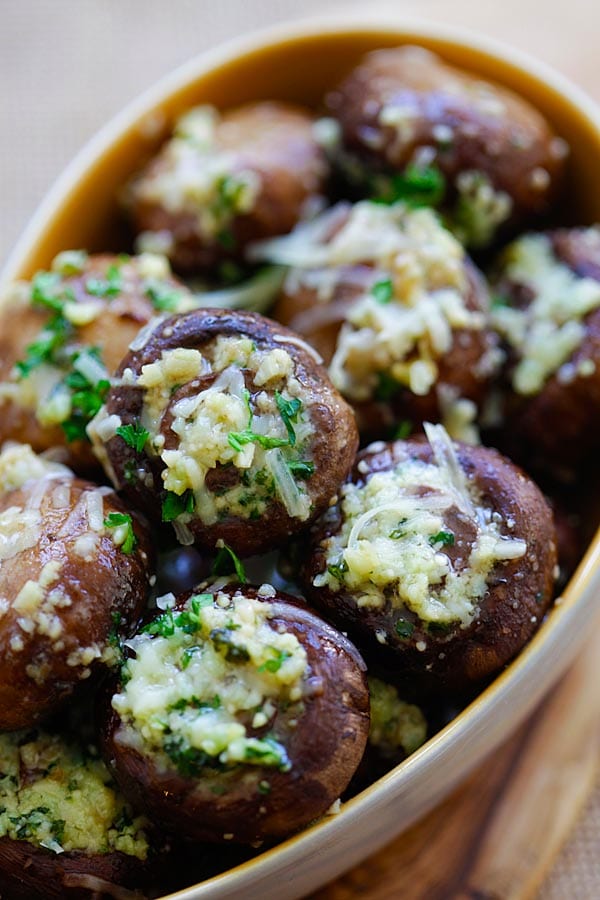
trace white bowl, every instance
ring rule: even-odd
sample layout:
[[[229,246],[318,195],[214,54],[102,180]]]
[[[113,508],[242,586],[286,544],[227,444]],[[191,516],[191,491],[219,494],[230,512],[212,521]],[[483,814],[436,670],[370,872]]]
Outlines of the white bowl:
[[[571,145],[569,192],[573,199],[572,217],[582,224],[600,221],[600,111],[581,91],[541,64],[483,37],[450,28],[386,20],[354,22],[326,20],[272,29],[201,55],[165,78],[108,124],[84,149],[62,175],[39,208],[4,268],[1,282],[27,277],[49,264],[55,254],[68,247],[85,247],[91,251],[118,249],[121,231],[116,198],[120,187],[161,142],[175,116],[201,101],[227,107],[252,99],[285,99],[317,106],[325,91],[368,50],[407,42],[422,44],[450,61],[514,89],[539,108]],[[589,630],[590,620],[596,615],[600,596],[600,533],[594,538],[562,597],[527,648],[468,708],[403,763],[342,807],[342,811],[239,867],[170,896],[188,900],[297,898],[332,879],[382,846],[430,810],[525,718],[569,665]]]

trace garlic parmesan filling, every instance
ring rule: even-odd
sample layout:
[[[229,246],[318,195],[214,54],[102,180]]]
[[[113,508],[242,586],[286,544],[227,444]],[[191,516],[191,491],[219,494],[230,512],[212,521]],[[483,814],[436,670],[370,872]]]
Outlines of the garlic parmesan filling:
[[[127,644],[135,653],[135,658],[126,660],[122,690],[113,697],[112,704],[122,721],[117,737],[119,741],[155,754],[159,765],[176,768],[184,775],[199,775],[206,768],[230,767],[238,764],[270,766],[286,771],[291,767],[285,748],[269,731],[280,704],[300,704],[303,697],[303,683],[308,671],[306,652],[294,634],[270,623],[272,609],[269,604],[247,596],[239,589],[233,596],[223,592],[195,594],[180,612],[169,608]]]
[[[20,282],[10,288],[10,301],[18,312],[28,317],[35,311],[46,316],[35,339],[25,347],[24,356],[16,362],[8,380],[0,383],[0,409],[4,401],[31,410],[42,427],[60,426],[67,441],[87,440],[86,425],[101,406],[110,384],[110,375],[103,361],[103,348],[92,344],[86,332],[88,325],[93,329],[112,306],[116,316],[128,316],[123,307],[132,302],[145,303],[147,308],[137,309],[137,315],[151,316],[153,311],[185,312],[197,304],[187,290],[178,288],[172,283],[169,262],[163,257],[144,253],[135,259],[125,256],[115,257],[102,272],[85,251],[64,251],[54,259],[50,271],[37,273],[30,284]]]
[[[502,279],[524,286],[532,292],[532,301],[524,308],[502,304],[502,296],[492,312],[492,320],[495,327],[519,356],[512,377],[512,385],[516,392],[523,395],[533,395],[539,393],[548,379],[556,373],[559,380],[569,381],[576,377],[588,377],[596,371],[593,359],[580,360],[576,368],[568,362],[585,337],[585,316],[600,306],[600,283],[592,278],[579,276],[555,257],[549,237],[541,234],[531,234],[516,240],[506,251]]]
[[[488,580],[497,562],[520,558],[526,553],[526,543],[521,539],[504,536],[502,529],[509,527],[498,513],[482,505],[475,486],[465,475],[458,460],[454,446],[441,426],[425,425],[434,458],[430,463],[408,457],[389,470],[368,474],[368,465],[364,484],[347,483],[340,491],[342,519],[340,531],[324,541],[327,568],[313,579],[314,586],[352,593],[358,607],[409,609],[424,623],[468,627],[478,614],[478,605],[488,589]],[[455,532],[454,522],[474,538],[466,540]]]
[[[192,217],[198,233],[205,238],[218,241],[226,248],[233,240],[228,228],[235,217],[252,211],[262,186],[260,176],[255,170],[240,168],[236,154],[219,148],[216,130],[219,120],[219,113],[214,107],[200,106],[189,111],[177,121],[173,137],[165,144],[155,165],[135,181],[130,188],[131,196],[138,202],[157,204],[173,214],[187,214]],[[140,248],[145,248],[153,239],[153,232],[145,232],[138,238]]]
[[[145,829],[149,823],[142,817],[135,815],[114,784],[108,771],[93,748],[84,748],[56,735],[38,729],[0,735],[0,836],[25,841],[58,854],[70,851],[80,851],[90,854],[103,854],[119,852],[145,860],[149,849]]]
[[[273,501],[280,500],[290,516],[305,520],[311,512],[311,499],[305,485],[314,470],[310,447],[314,429],[302,399],[306,392],[295,376],[293,359],[284,347],[260,348],[249,338],[220,336],[199,350],[183,348],[163,351],[160,359],[144,366],[135,383],[144,389],[144,404],[140,424],[149,434],[148,451],[158,455],[165,466],[162,475],[165,489],[179,498],[191,492],[191,510],[182,510],[177,520],[184,525],[194,514],[208,525],[228,516],[258,520]],[[169,431],[177,438],[175,446],[165,441],[164,415],[168,408],[170,417]],[[191,384],[192,389],[174,402],[171,395],[182,385]],[[200,378],[213,375],[213,379],[206,388],[200,389]],[[218,478],[211,485],[207,479],[211,473]],[[229,479],[220,484],[218,479],[224,473]]]
[[[463,170],[456,179],[457,198],[451,217],[451,229],[459,240],[475,248],[485,247],[491,243],[499,227],[509,219],[513,211],[513,200],[505,191],[495,189],[487,175],[479,170]]]
[[[336,350],[330,366],[330,376],[336,387],[346,396],[357,402],[373,398],[386,399],[402,386],[419,395],[427,395],[438,378],[438,360],[452,348],[455,329],[481,330],[485,324],[484,313],[468,309],[465,298],[469,289],[465,272],[465,253],[458,241],[442,226],[431,209],[410,209],[401,202],[388,205],[362,201],[351,207],[342,204],[310,223],[301,225],[289,236],[263,242],[254,249],[255,256],[295,267],[288,277],[288,288],[304,286],[317,290],[318,302],[328,302],[344,272],[340,267],[361,264],[373,265],[373,284],[351,306],[338,336]]]
[[[371,718],[368,742],[378,748],[381,753],[387,756],[395,756],[402,750],[407,757],[416,750],[425,742],[427,735],[427,722],[420,708],[401,699],[396,688],[373,676],[369,676],[370,708]]]

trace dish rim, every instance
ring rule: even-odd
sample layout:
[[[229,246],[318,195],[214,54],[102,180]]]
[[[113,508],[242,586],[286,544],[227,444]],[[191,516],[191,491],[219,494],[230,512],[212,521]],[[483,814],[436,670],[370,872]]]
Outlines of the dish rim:
[[[344,804],[342,815],[330,816],[248,862],[167,896],[173,900],[220,900],[243,896],[246,900],[282,896],[267,886],[283,875],[287,876],[285,900],[292,900],[321,885],[364,858],[409,827],[452,790],[508,734],[501,710],[510,706],[510,733],[528,715],[565,671],[589,631],[573,626],[593,616],[600,598],[600,532],[599,528],[561,598],[524,650],[479,696],[405,761]],[[127,131],[178,91],[224,65],[268,47],[318,37],[387,32],[401,41],[408,37],[445,42],[477,52],[519,71],[559,95],[568,106],[575,108],[597,134],[600,148],[600,108],[582,89],[544,63],[497,40],[462,27],[438,24],[413,16],[352,14],[313,17],[271,26],[231,40],[197,55],[160,79],[122,109],[91,138],[61,173],[40,203],[2,268],[0,288],[17,277],[45,233],[54,226],[63,204],[88,171]],[[390,806],[404,803],[401,827],[383,835],[381,827],[369,829],[356,846],[356,819],[375,824],[390,814]],[[335,846],[338,864],[323,862],[323,850]],[[436,769],[443,768],[448,760],[453,761],[449,776],[436,780]],[[298,863],[307,859],[316,861],[298,874]],[[456,757],[456,746],[468,747],[470,752]],[[415,785],[423,790],[416,797]]]

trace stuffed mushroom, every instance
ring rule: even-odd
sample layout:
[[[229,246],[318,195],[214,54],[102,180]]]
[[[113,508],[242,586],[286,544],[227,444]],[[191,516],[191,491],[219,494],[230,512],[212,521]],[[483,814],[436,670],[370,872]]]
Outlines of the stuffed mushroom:
[[[600,433],[593,425],[600,413],[600,228],[596,226],[528,234],[515,241],[504,251],[493,284],[495,301],[492,320],[507,349],[507,372],[508,390],[503,412],[502,437],[512,453],[534,469],[572,476],[574,468],[600,446]]]
[[[172,601],[127,644],[133,656],[125,662],[123,681],[107,695],[102,714],[103,753],[125,794],[139,807],[189,840],[247,843],[286,836],[324,814],[344,790],[362,757],[369,728],[369,699],[364,663],[349,641],[297,601],[267,585],[256,587],[213,583]]]
[[[148,531],[138,518],[129,513],[112,490],[77,479],[67,468],[35,456],[28,446],[10,445],[0,455],[0,730],[24,729],[40,721],[64,703],[93,676],[119,664],[118,639],[132,632],[146,603],[151,575],[151,551]]]
[[[0,735],[0,893],[9,900],[44,900],[66,898],[110,897],[120,900],[140,895],[130,890],[154,886],[167,857],[167,842],[158,838],[149,821],[135,812],[119,791],[93,745],[72,735],[61,735],[52,730],[32,729]]]
[[[311,549],[303,574],[306,594],[318,607],[352,635],[366,657],[411,691],[459,692],[476,685],[498,672],[521,649],[537,629],[551,601],[556,574],[556,541],[552,514],[540,491],[521,471],[494,450],[452,443],[441,426],[426,426],[428,442],[413,440],[373,445],[360,454],[351,479],[340,492],[340,501],[315,528]]]
[[[307,525],[326,507],[352,465],[359,440],[351,410],[331,384],[314,353],[297,335],[257,314],[205,309],[167,319],[146,336],[145,343],[125,356],[103,408],[89,428],[110,475],[131,503],[142,508],[153,521],[173,522],[180,543],[196,543],[211,550],[222,540],[241,556],[268,550]]]
[[[187,310],[196,305],[191,293],[171,276],[165,257],[146,255],[137,258],[104,254],[90,255],[82,251],[66,251],[55,257],[50,270],[37,273],[31,282],[19,282],[10,287],[2,302],[0,317],[0,444],[8,439],[26,442],[39,452],[54,446],[60,447],[62,460],[85,474],[99,465],[91,452],[85,428],[100,406],[109,386],[110,376],[140,329],[156,315]]]
[[[303,214],[306,204],[323,194],[328,168],[324,154],[313,133],[313,117],[307,110],[288,104],[262,101],[222,113],[208,106],[193,109],[177,121],[174,135],[129,187],[126,201],[142,248],[158,248],[167,255],[178,270],[193,273],[213,269],[218,263],[228,259],[243,260],[245,248],[249,241],[288,232]]]
[[[471,246],[484,246],[493,241],[499,228],[545,214],[555,197],[567,149],[541,114],[531,104],[501,85],[491,83],[453,66],[424,48],[406,46],[371,52],[327,98],[328,110],[341,124],[341,162],[346,174],[372,192],[446,207],[458,235]]]
[[[414,210],[401,203],[386,205],[364,201],[354,205],[340,204],[308,225],[301,226],[288,237],[263,243],[254,250],[255,255],[291,266],[273,314],[315,346],[327,362],[333,383],[354,407],[362,436],[373,439],[389,436],[400,423],[407,420],[416,428],[425,420],[452,420],[457,438],[472,424],[501,361],[496,338],[488,326],[489,300],[485,282],[456,239],[442,226],[431,209]]]

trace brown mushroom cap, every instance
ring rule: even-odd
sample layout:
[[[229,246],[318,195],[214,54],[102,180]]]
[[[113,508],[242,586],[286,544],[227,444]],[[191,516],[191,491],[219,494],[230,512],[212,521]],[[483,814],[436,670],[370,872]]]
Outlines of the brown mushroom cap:
[[[436,165],[454,187],[461,172],[478,172],[486,176],[495,190],[508,193],[513,205],[511,220],[516,221],[546,212],[553,197],[562,171],[564,145],[557,142],[549,124],[533,106],[510,90],[447,64],[433,53],[418,47],[406,46],[371,52],[326,99],[329,110],[341,123],[344,148],[374,172],[403,170],[425,147],[428,164]],[[382,123],[380,117],[383,107],[398,108],[399,125]]]
[[[186,210],[177,211],[145,196],[145,190],[166,172],[177,174],[169,155],[169,142],[132,184],[131,213],[136,231],[168,233],[172,242],[167,252],[176,269],[186,272],[196,272],[212,268],[226,258],[242,259],[248,242],[288,232],[298,222],[307,199],[323,194],[328,171],[325,157],[313,134],[313,116],[303,108],[288,104],[272,102],[250,103],[222,114],[214,128],[214,151],[228,155],[227,178],[249,172],[258,177],[260,186],[252,208],[233,217],[226,227],[227,238],[202,234],[196,214]]]
[[[92,855],[77,851],[65,852],[58,854],[23,840],[14,840],[5,836],[0,838],[0,893],[9,900],[86,900],[98,896],[123,900],[139,896],[138,889],[145,886],[150,887],[156,883],[156,871],[145,862],[120,852],[113,852],[101,855]]]
[[[488,579],[486,592],[478,604],[478,612],[468,628],[457,622],[441,629],[430,627],[407,607],[393,605],[388,592],[383,607],[358,606],[356,595],[344,585],[337,591],[314,585],[314,578],[326,570],[327,562],[324,540],[340,530],[342,520],[339,505],[314,526],[310,551],[302,575],[306,595],[320,610],[348,632],[364,654],[390,678],[402,684],[410,694],[435,691],[439,693],[466,690],[495,674],[516,655],[538,628],[551,601],[555,579],[556,541],[552,513],[539,489],[522,471],[495,450],[460,444],[455,444],[461,468],[479,495],[481,505],[501,517],[501,534],[526,541],[526,553],[521,558],[496,562]],[[364,485],[372,473],[390,470],[412,458],[431,463],[433,457],[429,444],[413,439],[385,444],[376,444],[359,454],[351,479],[356,485]],[[443,549],[458,570],[464,568],[475,537],[474,525],[452,507],[444,516],[455,537],[454,545]]]
[[[126,508],[113,491],[76,479],[66,477],[36,480],[0,495],[0,511],[5,527],[16,532],[31,528],[34,534],[25,547],[0,562],[0,595],[7,605],[0,620],[0,729],[13,730],[29,727],[63,705],[80,684],[84,684],[91,675],[116,664],[110,641],[112,636],[130,634],[146,604],[152,557],[149,534],[142,522],[133,516],[131,520],[137,546],[128,553],[114,543],[112,528],[90,522],[90,504],[97,506],[104,521],[112,514],[127,514]],[[33,525],[21,520],[28,513]]]
[[[302,700],[277,709],[266,729],[284,745],[291,765],[290,771],[281,771],[271,766],[247,765],[221,770],[207,767],[198,778],[184,777],[174,768],[165,769],[144,749],[119,740],[120,719],[109,703],[114,689],[109,691],[101,707],[104,758],[124,792],[135,805],[190,840],[220,842],[224,840],[245,843],[286,836],[324,814],[347,786],[363,755],[369,728],[369,700],[365,666],[357,650],[346,638],[290,596],[280,592],[270,600],[260,596],[253,587],[231,585],[221,589],[232,596],[240,589],[246,597],[270,604],[270,624],[275,630],[293,633],[306,651],[308,666]],[[179,597],[175,609],[180,609],[191,594]]]

